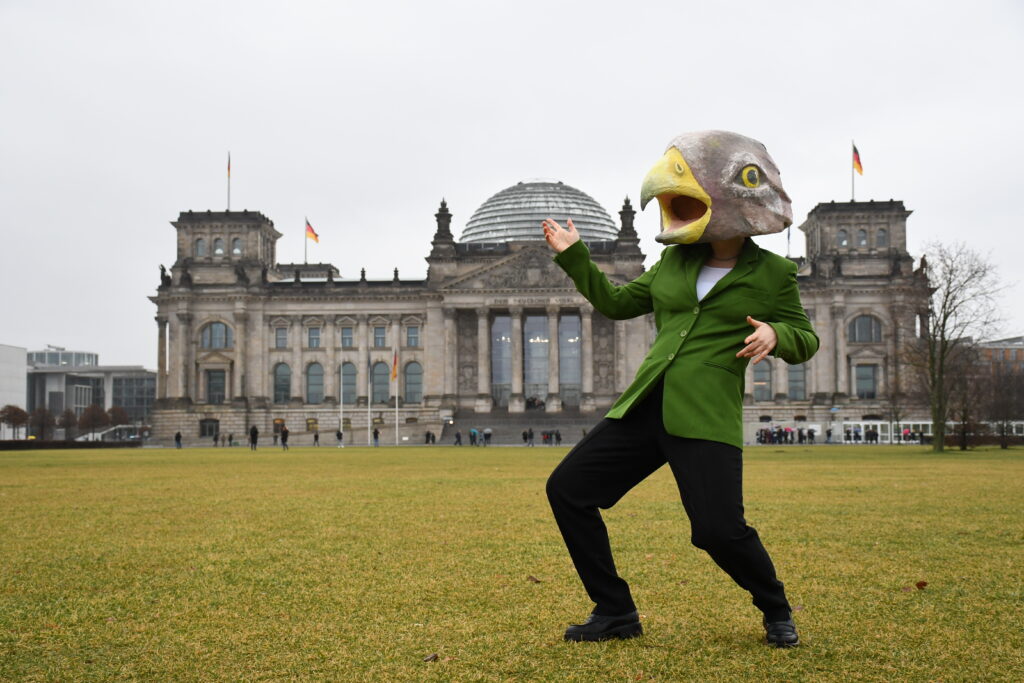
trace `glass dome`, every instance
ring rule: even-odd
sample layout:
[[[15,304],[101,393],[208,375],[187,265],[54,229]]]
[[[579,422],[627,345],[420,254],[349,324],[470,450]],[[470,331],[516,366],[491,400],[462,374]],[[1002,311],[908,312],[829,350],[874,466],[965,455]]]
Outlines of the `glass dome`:
[[[460,239],[461,243],[502,242],[524,240],[543,240],[542,221],[550,217],[562,223],[571,217],[583,240],[587,242],[617,239],[618,228],[604,208],[586,193],[558,181],[524,181],[498,192],[482,204],[470,218]]]

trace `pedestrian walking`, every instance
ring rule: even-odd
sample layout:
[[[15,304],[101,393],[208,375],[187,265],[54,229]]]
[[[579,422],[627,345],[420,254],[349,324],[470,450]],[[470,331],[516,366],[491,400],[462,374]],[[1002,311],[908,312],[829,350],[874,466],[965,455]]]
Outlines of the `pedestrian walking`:
[[[289,435],[289,430],[286,425],[282,425],[280,433],[280,441],[283,451],[288,451],[289,449],[288,443]]]
[[[249,440],[250,450],[255,451],[257,450],[257,446],[258,438],[259,431],[256,425],[252,425],[249,431]]]
[[[182,449],[182,435],[180,431],[177,431],[174,436],[174,440],[176,449]]]

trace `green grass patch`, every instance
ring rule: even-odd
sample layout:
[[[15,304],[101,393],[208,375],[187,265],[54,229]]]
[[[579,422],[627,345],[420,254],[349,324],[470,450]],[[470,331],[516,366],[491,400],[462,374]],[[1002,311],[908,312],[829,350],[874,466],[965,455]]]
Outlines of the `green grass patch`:
[[[560,639],[566,624],[583,619],[591,608],[562,544],[545,499],[544,482],[565,448],[295,448],[290,450],[211,449],[0,453],[0,679],[33,681],[150,680],[604,681],[627,680],[1021,680],[1024,665],[1024,452],[991,450],[936,455],[917,447],[752,447],[745,456],[746,515],[771,553],[794,606],[804,645],[789,652],[763,647],[759,615],[748,598],[705,554],[689,545],[689,528],[670,474],[665,467],[605,513],[620,571],[633,586],[647,635],[628,642],[568,644]]]

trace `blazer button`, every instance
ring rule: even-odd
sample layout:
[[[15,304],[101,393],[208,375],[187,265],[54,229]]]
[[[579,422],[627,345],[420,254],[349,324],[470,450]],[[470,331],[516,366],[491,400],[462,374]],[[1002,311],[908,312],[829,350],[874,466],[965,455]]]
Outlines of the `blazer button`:
[[[685,330],[680,331],[680,337],[685,337],[687,334],[687,330],[683,329]]]
[[[697,315],[700,311],[700,307],[699,306],[695,306],[693,310],[693,314]]]

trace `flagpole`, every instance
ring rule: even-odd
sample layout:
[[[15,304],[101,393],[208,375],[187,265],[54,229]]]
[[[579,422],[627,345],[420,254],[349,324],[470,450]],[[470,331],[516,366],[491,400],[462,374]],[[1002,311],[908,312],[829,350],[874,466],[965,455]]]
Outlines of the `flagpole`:
[[[367,441],[368,446],[372,445],[372,422],[371,413],[372,391],[372,365],[368,355],[367,378],[368,382],[367,389],[367,419],[368,431],[367,435],[368,443]]]
[[[304,225],[303,233],[304,251],[304,264],[308,264],[308,234],[307,229]],[[305,220],[305,225],[309,226],[308,217]]]
[[[227,178],[227,211],[230,212],[230,196],[231,174],[231,163],[230,150],[228,153]]]
[[[851,159],[850,165],[851,179],[851,202],[855,202],[855,170],[854,165],[852,157]],[[855,144],[853,140],[851,140],[851,158],[855,148]]]
[[[395,408],[395,445],[399,446],[399,417],[398,364],[398,355],[397,344],[393,356],[393,361],[395,366],[392,371],[394,378]],[[397,338],[397,331],[395,335]]]
[[[340,445],[343,449],[344,445],[344,370],[343,372],[344,362],[338,364],[339,372],[339,424],[338,431],[342,433],[342,439]]]

